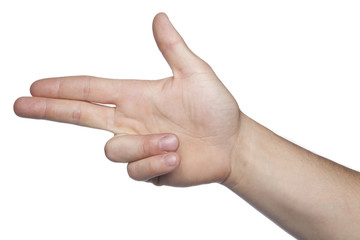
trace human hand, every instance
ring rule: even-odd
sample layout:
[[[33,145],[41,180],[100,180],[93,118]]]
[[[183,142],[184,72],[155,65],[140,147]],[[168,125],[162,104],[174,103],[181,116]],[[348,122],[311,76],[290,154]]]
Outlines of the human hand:
[[[152,182],[158,185],[188,186],[214,182],[223,182],[231,172],[231,161],[233,157],[235,145],[238,136],[241,113],[235,100],[217,77],[209,65],[191,52],[181,37],[173,27],[165,14],[161,13],[156,16],[153,23],[153,30],[155,39],[159,48],[172,70],[173,77],[153,81],[123,80],[108,79],[85,76],[69,77],[46,79],[34,82],[30,89],[32,97],[19,98],[14,105],[14,110],[17,115],[23,117],[49,120],[74,124],[111,131],[116,135],[105,145],[105,153],[111,161],[128,163],[128,173],[133,179]],[[112,104],[116,107],[103,106],[99,104]]]

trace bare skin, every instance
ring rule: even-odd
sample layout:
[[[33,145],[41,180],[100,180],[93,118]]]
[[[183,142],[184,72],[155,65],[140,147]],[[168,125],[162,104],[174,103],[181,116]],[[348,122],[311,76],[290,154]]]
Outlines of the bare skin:
[[[157,185],[188,186],[217,182],[221,183],[242,197],[294,236],[304,239],[356,239],[360,234],[357,226],[360,221],[360,177],[358,172],[348,169],[328,160],[315,155],[281,138],[249,118],[241,112],[235,100],[218,78],[209,65],[194,54],[173,27],[164,13],[156,15],[153,24],[154,37],[159,48],[173,72],[173,77],[150,81],[108,79],[84,76],[45,79],[34,82],[31,88],[32,97],[19,98],[15,103],[14,108],[16,114],[22,117],[52,120],[106,130],[114,133],[114,137],[105,145],[105,154],[111,161],[127,163],[129,176],[136,180],[152,182]],[[99,104],[113,104],[113,108]]]

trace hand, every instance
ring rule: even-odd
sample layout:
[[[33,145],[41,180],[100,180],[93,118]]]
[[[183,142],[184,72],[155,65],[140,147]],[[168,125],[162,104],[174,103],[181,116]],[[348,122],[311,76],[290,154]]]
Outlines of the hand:
[[[30,90],[33,97],[20,98],[15,102],[14,109],[15,113],[21,117],[36,118],[69,123],[112,131],[115,135],[105,146],[106,155],[111,161],[128,163],[128,172],[131,177],[137,180],[150,181],[158,185],[187,186],[215,182],[223,182],[231,172],[231,161],[238,133],[241,113],[235,100],[217,77],[209,65],[191,52],[181,37],[173,27],[165,14],[161,13],[154,18],[153,27],[154,36],[160,50],[173,71],[173,77],[152,81],[126,80],[116,80],[83,76],[45,79],[34,82]],[[112,104],[116,107],[105,106],[100,104]]]

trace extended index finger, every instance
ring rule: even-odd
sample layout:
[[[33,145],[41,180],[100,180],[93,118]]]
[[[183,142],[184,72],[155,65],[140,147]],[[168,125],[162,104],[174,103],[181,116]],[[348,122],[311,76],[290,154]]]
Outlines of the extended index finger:
[[[39,80],[33,83],[30,89],[32,95],[36,97],[66,99],[86,101],[107,104],[116,104],[119,100],[119,96],[122,96],[127,91],[132,89],[125,89],[130,87],[132,80],[120,80],[101,78],[89,76],[73,76],[71,77],[67,77],[51,78]]]

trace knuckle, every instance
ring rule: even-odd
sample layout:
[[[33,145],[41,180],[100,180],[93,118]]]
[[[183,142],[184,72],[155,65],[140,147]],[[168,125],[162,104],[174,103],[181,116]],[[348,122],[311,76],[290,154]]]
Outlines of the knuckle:
[[[155,159],[151,159],[155,161],[149,161],[148,164],[147,169],[148,167],[148,172],[152,174],[150,175],[156,175],[158,171],[159,171],[157,161],[156,163]]]
[[[114,139],[110,139],[106,144],[104,148],[105,156],[110,160],[114,162],[124,162],[122,158],[120,156],[122,155],[118,152],[120,152],[120,148],[116,147],[115,148]]]
[[[143,156],[151,156],[154,152],[154,145],[155,145],[153,140],[151,136],[145,136],[143,141],[142,141],[140,145],[141,151]]]
[[[90,94],[91,84],[93,77],[91,76],[86,76],[83,83],[83,92],[82,90],[83,100],[84,98],[87,102],[88,101]]]
[[[144,141],[139,145],[140,151],[144,157],[145,156],[148,154],[149,150],[148,142],[145,137],[145,141]]]
[[[153,185],[158,186],[162,186],[162,183],[160,181],[161,176],[159,176],[152,178],[151,181],[153,184]]]
[[[138,181],[142,179],[139,179],[139,178],[137,170],[138,170],[137,164],[128,164],[127,166],[127,170],[129,177],[133,179],[133,180],[137,180]]]
[[[113,153],[110,140],[110,141],[108,141],[105,145],[104,149],[105,155],[109,160],[114,161],[114,158]]]
[[[73,110],[71,118],[72,118],[72,123],[77,124],[75,125],[79,125],[81,124],[82,116],[82,103],[79,103],[75,109]]]

